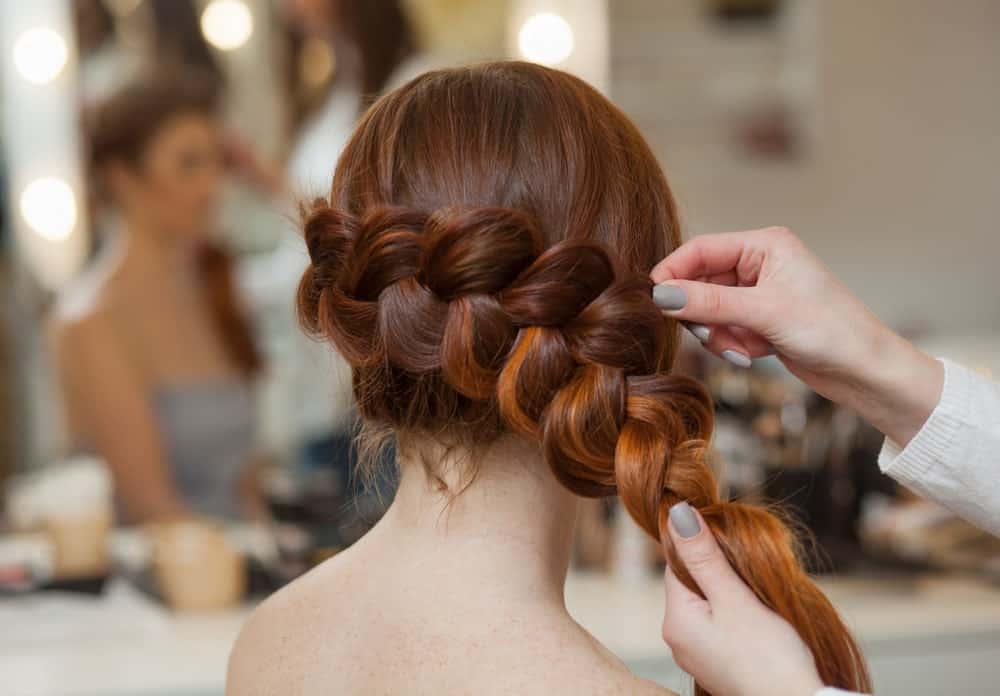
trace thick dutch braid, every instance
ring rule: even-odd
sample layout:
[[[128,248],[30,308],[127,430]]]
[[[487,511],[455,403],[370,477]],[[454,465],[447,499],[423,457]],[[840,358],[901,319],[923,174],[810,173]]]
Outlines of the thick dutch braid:
[[[693,379],[666,373],[673,359],[668,323],[652,302],[650,281],[626,270],[603,245],[588,239],[567,239],[545,247],[541,230],[530,215],[515,209],[492,207],[422,211],[399,207],[375,206],[358,219],[318,201],[306,215],[305,238],[312,262],[299,289],[300,316],[306,329],[331,341],[354,368],[354,390],[362,417],[400,431],[438,435],[472,429],[480,441],[513,430],[538,441],[554,474],[570,491],[589,498],[618,494],[632,517],[662,545],[674,571],[692,590],[699,590],[675,553],[667,533],[667,510],[681,499],[698,508],[734,567],[763,602],[791,622],[814,653],[835,656],[818,664],[825,682],[847,688],[867,688],[867,673],[860,653],[832,606],[800,567],[794,537],[776,516],[762,508],[723,500],[703,453],[712,428],[712,401]]]

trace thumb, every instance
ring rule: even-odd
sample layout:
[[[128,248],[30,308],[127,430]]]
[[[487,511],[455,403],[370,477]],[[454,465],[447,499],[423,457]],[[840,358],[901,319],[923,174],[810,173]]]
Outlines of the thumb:
[[[755,287],[739,287],[696,281],[672,280],[655,286],[653,290],[653,301],[673,318],[703,324],[737,326],[761,334],[769,326],[770,307],[763,294]]]
[[[685,501],[672,506],[669,513],[671,538],[678,556],[713,608],[718,604],[729,604],[748,600],[757,601],[752,592],[733,569],[720,548],[714,536],[699,513]]]

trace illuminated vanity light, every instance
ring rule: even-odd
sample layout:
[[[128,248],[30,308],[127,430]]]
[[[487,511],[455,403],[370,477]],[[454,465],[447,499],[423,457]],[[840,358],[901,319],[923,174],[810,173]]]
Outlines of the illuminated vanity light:
[[[68,183],[61,179],[50,177],[44,177],[31,182],[23,191],[20,197],[20,212],[28,226],[44,239],[51,241],[62,241],[69,238],[76,224],[77,218],[77,209],[76,196]]]
[[[33,28],[22,33],[14,42],[13,55],[14,63],[19,73],[28,81],[37,84],[44,84],[52,81],[61,73],[68,60],[68,51],[66,43],[62,36],[54,30],[46,28]]]
[[[245,44],[253,33],[253,18],[250,10],[242,0],[213,0],[205,8],[201,17],[201,29],[207,41],[220,50],[234,50]]]
[[[543,13],[532,16],[523,23],[518,35],[518,43],[521,54],[526,60],[546,65],[555,65],[567,59],[574,49],[574,36],[572,28],[564,18],[554,13]]]

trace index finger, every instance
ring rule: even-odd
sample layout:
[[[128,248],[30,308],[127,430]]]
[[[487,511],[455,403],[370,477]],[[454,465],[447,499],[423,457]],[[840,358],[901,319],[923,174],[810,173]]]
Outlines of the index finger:
[[[681,245],[653,268],[650,275],[654,283],[661,283],[668,280],[692,280],[707,276],[734,271],[743,255],[750,238],[757,230],[748,231],[700,235]]]

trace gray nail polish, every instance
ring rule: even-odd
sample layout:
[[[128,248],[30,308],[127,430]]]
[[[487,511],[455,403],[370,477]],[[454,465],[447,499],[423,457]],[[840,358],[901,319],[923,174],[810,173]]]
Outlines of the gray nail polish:
[[[751,359],[746,355],[734,350],[724,350],[721,355],[724,359],[734,366],[742,368],[749,368],[752,364]]]
[[[686,305],[687,299],[686,292],[680,287],[674,285],[660,284],[653,287],[653,299],[655,304],[662,309],[667,310],[680,310]]]
[[[700,531],[700,525],[697,517],[691,507],[687,502],[680,502],[671,507],[669,514],[670,521],[676,532],[683,538],[690,538],[696,536]]]
[[[711,333],[711,328],[703,324],[691,323],[687,323],[686,326],[689,330],[700,342],[704,343],[709,340]]]

